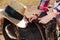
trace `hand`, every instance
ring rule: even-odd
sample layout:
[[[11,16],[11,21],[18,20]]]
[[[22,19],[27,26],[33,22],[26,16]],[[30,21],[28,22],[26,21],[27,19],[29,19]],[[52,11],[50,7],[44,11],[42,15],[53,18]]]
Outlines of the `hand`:
[[[36,19],[37,19],[37,16],[35,15],[31,15],[30,19],[29,17],[29,22],[31,22]]]
[[[58,37],[58,40],[60,40],[60,37]]]
[[[42,17],[44,18],[38,18],[40,24],[41,23],[46,24],[51,20],[47,17]]]
[[[51,20],[46,17],[41,17],[43,18],[38,18],[40,24],[41,23],[46,24]]]
[[[38,18],[40,24],[41,23],[46,24],[47,23],[55,17],[54,14],[50,13],[49,14],[41,18]]]
[[[60,12],[59,12],[55,9],[53,9],[53,13],[56,15],[60,14]]]

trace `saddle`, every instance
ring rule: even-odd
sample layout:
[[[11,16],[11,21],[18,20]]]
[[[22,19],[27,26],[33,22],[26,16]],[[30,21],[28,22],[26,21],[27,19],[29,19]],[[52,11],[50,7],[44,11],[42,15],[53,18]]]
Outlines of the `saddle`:
[[[5,11],[3,11],[3,13],[5,17],[5,19],[4,19],[4,25],[3,25],[3,34],[6,40],[14,39],[14,40],[47,40],[46,38],[48,38],[46,37],[48,33],[48,37],[50,36],[50,33],[52,33],[55,28],[56,25],[55,19],[52,19],[49,23],[46,24],[38,23],[38,22],[34,21],[32,23],[29,23],[27,25],[26,28],[20,28],[17,25],[23,19],[24,16],[23,16],[24,14],[20,14],[20,13],[25,13],[23,12],[25,10],[21,11],[22,9],[25,9],[25,7],[22,8],[22,6],[19,6],[20,4],[18,5],[19,8],[17,8],[15,5],[13,6],[13,3],[15,3],[15,2],[12,2],[12,5],[9,5],[6,7]],[[20,9],[21,12],[19,12],[19,8],[22,8],[22,9]],[[44,11],[44,15],[43,15],[43,12],[42,15],[44,16],[45,15],[46,15]],[[46,27],[48,31],[45,31]],[[37,26],[36,24],[38,24]],[[42,38],[42,36],[44,37]],[[15,9],[16,8],[16,9]],[[44,39],[43,39],[44,38]]]
[[[5,23],[7,25],[3,26],[5,27],[5,31],[9,38],[12,39],[17,39],[18,38],[22,40],[22,39],[27,40],[34,40],[34,39],[38,40],[36,39],[41,40],[39,39],[43,40],[44,37],[44,40],[47,40],[46,36],[48,37],[50,37],[50,35],[53,31],[54,30],[55,30],[56,23],[55,18],[53,19],[49,22],[46,24],[39,23],[35,21],[36,22],[33,21],[32,23],[28,23],[27,27],[22,29],[22,28],[17,27],[17,26],[9,21],[10,20],[4,19],[7,20],[8,23],[7,24]],[[22,15],[22,18],[20,17],[22,21],[23,17]],[[49,31],[44,30],[47,29]],[[7,9],[9,7],[8,5]],[[46,35],[48,34],[48,36]],[[42,37],[43,35],[43,39]],[[9,13],[9,15],[10,15],[10,14]],[[45,13],[45,15],[46,15],[46,14]],[[43,16],[44,16],[44,15],[43,14]],[[39,25],[36,25],[37,24]],[[39,30],[39,28],[40,28],[40,29]],[[43,30],[42,31],[42,29],[43,29]],[[30,34],[30,35],[29,36],[29,34]],[[20,36],[17,36],[18,35]],[[47,33],[47,34],[46,34],[46,33]]]
[[[55,22],[53,23],[51,23],[53,21],[53,19],[48,25],[46,24],[47,25],[37,23],[37,22],[28,23],[27,27],[22,29],[23,28],[20,28],[16,26],[15,25],[10,23],[11,24],[6,25],[5,29],[6,33],[9,37],[9,38],[14,39],[20,38],[22,40],[22,39],[29,40],[33,40],[35,39],[38,40],[36,39],[41,40],[39,39],[43,40],[42,37],[43,35],[44,40],[48,40],[46,38],[46,32],[47,32],[47,36],[50,37],[51,33],[52,33],[56,32],[53,30],[55,30],[55,26],[56,26]],[[47,31],[45,31],[46,30],[47,28]],[[42,36],[41,34],[42,32]],[[36,26],[36,24],[37,24],[37,25]],[[17,28],[18,28],[18,29],[17,30]],[[40,29],[39,30],[39,28],[40,28]],[[29,36],[29,34],[30,34],[30,35]],[[20,36],[17,36],[18,35]]]

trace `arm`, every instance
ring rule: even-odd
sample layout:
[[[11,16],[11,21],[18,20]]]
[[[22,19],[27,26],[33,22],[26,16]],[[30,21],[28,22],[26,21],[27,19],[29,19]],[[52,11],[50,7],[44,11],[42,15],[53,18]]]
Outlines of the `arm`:
[[[41,0],[39,6],[38,6],[38,11],[28,19],[30,20],[30,22],[38,18],[37,16],[40,16],[40,15],[42,11],[47,11],[48,10],[48,4],[49,4],[50,0]],[[36,16],[36,15],[38,15]]]
[[[60,12],[57,12],[57,10],[53,9],[53,12],[47,13],[49,14],[43,17],[38,19],[39,21],[40,19],[39,23],[47,24],[45,23],[47,23],[58,15]]]

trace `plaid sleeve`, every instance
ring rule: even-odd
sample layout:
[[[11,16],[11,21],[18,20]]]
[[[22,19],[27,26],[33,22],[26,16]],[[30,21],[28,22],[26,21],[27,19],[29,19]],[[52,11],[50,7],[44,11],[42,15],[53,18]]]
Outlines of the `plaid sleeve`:
[[[60,5],[57,7],[57,11],[60,12]]]
[[[41,10],[47,11],[48,9],[48,7],[50,0],[41,0],[40,5],[39,4],[38,9],[43,9]]]
[[[54,8],[55,9],[56,9],[58,13],[59,11],[60,13],[60,5]]]

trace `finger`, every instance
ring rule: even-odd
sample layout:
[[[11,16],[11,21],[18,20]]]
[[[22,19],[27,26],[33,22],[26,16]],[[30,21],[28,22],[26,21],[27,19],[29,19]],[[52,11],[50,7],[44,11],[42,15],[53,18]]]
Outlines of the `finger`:
[[[34,19],[35,18],[31,18],[30,22],[32,22]]]
[[[29,18],[29,22],[33,21],[32,20],[32,18]]]
[[[46,24],[46,22],[45,22],[41,20],[40,22],[39,20],[39,23]]]
[[[40,20],[39,23],[42,23]]]
[[[41,18],[38,18],[38,20],[41,20]]]

